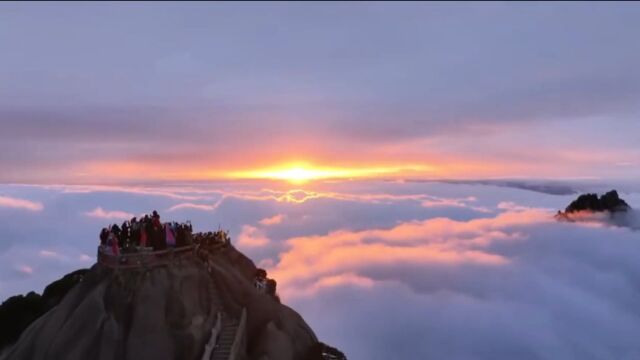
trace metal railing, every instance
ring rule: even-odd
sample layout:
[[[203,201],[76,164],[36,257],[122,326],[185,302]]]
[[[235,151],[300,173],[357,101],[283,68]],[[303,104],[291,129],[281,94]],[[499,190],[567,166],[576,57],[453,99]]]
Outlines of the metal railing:
[[[196,255],[203,250],[207,253],[215,252],[227,246],[227,243],[219,242],[204,245],[200,244],[195,244],[155,251],[149,251],[148,248],[138,248],[136,252],[130,253],[124,253],[117,255],[109,253],[103,251],[103,247],[99,246],[97,257],[98,263],[111,268],[124,269],[153,266],[166,264],[177,258],[187,255]]]
[[[187,246],[156,251],[144,251],[144,250],[133,253],[128,253],[116,255],[103,252],[99,246],[98,250],[98,263],[108,267],[123,269],[159,265],[171,262],[174,258],[193,254],[196,247],[196,244]]]
[[[219,311],[217,314],[217,320],[215,325],[212,329],[210,338],[208,342],[205,346],[205,350],[203,355],[202,360],[210,360],[213,351],[217,343],[218,339],[218,335],[220,334],[222,326],[222,316]]]

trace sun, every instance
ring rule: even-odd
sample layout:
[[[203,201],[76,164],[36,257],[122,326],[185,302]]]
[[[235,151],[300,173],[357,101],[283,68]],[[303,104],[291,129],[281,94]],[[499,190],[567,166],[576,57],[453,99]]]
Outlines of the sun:
[[[256,179],[279,180],[288,182],[292,184],[303,184],[311,181],[335,179],[370,178],[387,175],[399,174],[406,170],[410,170],[415,171],[418,167],[414,166],[392,167],[360,167],[348,168],[326,167],[315,166],[297,163],[295,164],[287,164],[270,168],[254,170],[231,172],[228,177],[239,179]],[[425,170],[424,165],[418,168]]]
[[[339,178],[348,176],[348,171],[339,169],[333,169],[312,167],[307,165],[286,165],[281,167],[237,173],[240,177],[261,179],[282,180],[294,184],[302,184],[313,180],[317,180],[333,178]]]
[[[274,172],[271,177],[275,179],[285,180],[295,184],[304,183],[310,180],[321,178],[321,174],[316,170],[309,169],[301,167],[294,167],[296,168],[286,169],[279,171]]]

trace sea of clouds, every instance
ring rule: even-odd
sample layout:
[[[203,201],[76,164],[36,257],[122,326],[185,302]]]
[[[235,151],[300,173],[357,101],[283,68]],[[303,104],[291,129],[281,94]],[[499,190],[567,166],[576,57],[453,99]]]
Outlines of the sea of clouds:
[[[480,184],[460,184],[366,181],[301,185],[295,188],[266,183],[224,183],[200,185],[137,187],[0,185],[0,299],[34,290],[40,292],[46,284],[73,270],[93,265],[100,227],[158,209],[164,220],[191,220],[196,230],[227,228],[235,245],[278,281],[278,290],[283,302],[300,312],[322,340],[339,348],[353,359],[640,359],[640,306],[640,235],[635,211],[623,222],[594,217],[574,222],[554,221],[555,210],[562,209],[576,196],[572,194],[555,195],[518,188]],[[633,206],[640,207],[640,193],[620,193]]]

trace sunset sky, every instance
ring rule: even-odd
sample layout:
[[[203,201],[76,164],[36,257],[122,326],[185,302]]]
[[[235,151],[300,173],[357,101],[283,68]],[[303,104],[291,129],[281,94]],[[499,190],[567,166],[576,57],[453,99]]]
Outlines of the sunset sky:
[[[285,171],[299,167],[330,169],[339,177],[492,178],[499,177],[568,178],[637,178],[640,174],[640,71],[639,8],[637,4],[548,4],[538,3],[430,4],[400,3],[269,4],[143,3],[29,4],[5,3],[0,6],[0,122],[0,181],[24,183],[120,183],[137,181],[226,179],[238,174],[255,175],[257,171]]]
[[[94,264],[100,228],[158,209],[163,220],[192,221],[196,230],[229,229],[233,244],[277,280],[280,299],[300,313],[322,340],[343,350],[350,360],[419,359],[639,359],[640,322],[640,212],[632,210],[621,226],[600,216],[569,224],[552,218],[580,193],[615,190],[635,209],[640,208],[640,3],[355,3],[32,3],[0,2],[0,302],[11,295],[37,291],[68,272]]]

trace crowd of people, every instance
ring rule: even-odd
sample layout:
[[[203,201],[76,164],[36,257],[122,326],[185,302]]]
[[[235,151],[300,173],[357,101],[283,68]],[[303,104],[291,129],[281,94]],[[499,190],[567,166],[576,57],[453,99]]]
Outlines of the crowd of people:
[[[116,223],[107,228],[103,228],[100,234],[100,243],[102,251],[109,254],[117,255],[145,250],[159,251],[171,248],[187,246],[193,244],[192,226],[190,222],[182,223],[173,222],[161,223],[160,215],[155,211],[150,215],[146,215],[139,219],[135,217],[122,223],[119,227]]]
[[[218,230],[220,231],[211,232],[197,233],[193,235],[193,242],[201,245],[206,247],[217,244],[230,244],[230,239],[226,231]]]

